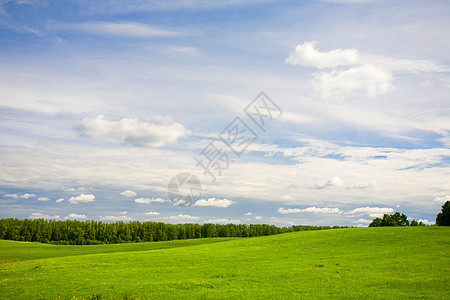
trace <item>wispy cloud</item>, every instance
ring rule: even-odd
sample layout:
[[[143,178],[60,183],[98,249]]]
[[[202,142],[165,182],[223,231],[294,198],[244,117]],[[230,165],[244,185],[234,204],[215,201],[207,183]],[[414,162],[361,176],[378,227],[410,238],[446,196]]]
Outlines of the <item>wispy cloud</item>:
[[[308,207],[303,209],[297,208],[290,208],[286,209],[282,207],[281,206],[278,210],[279,213],[284,214],[305,213],[310,213],[319,214],[317,213],[324,214],[340,214],[344,213],[339,208],[335,207],[336,208],[322,207],[318,207],[312,206],[314,207]]]
[[[164,38],[177,37],[184,35],[181,31],[172,30],[149,25],[148,24],[133,22],[87,22],[85,23],[59,24],[53,24],[48,26],[48,29],[59,30],[74,30],[90,34],[112,36],[120,37],[143,38],[166,37]]]

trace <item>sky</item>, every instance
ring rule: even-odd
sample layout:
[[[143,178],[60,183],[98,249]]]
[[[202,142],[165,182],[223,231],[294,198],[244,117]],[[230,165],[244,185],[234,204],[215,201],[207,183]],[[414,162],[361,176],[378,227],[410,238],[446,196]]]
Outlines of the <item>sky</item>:
[[[295,224],[367,226],[373,218],[397,211],[432,225],[441,207],[450,197],[450,3],[446,1],[381,1],[345,0],[313,1],[228,0],[222,1],[107,1],[0,0],[0,217],[125,221],[269,224],[288,226]]]

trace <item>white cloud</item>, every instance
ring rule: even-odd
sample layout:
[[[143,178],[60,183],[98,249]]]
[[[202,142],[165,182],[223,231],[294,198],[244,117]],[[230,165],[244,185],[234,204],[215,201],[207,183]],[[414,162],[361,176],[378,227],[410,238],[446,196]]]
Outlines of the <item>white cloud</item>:
[[[126,197],[134,197],[138,194],[134,191],[130,190],[126,190],[120,193],[120,194]]]
[[[132,220],[132,218],[124,215],[120,216],[115,216],[112,215],[108,216],[99,216],[100,219],[104,221],[127,221]]]
[[[233,204],[234,202],[230,200],[226,199],[222,199],[210,198],[208,199],[203,199],[197,200],[194,204],[194,206],[204,206],[221,207],[225,208]]]
[[[41,201],[48,201],[51,200],[47,197],[40,197],[36,200]]]
[[[261,220],[263,218],[260,216],[255,216],[256,221],[257,220]]]
[[[356,91],[364,91],[367,95],[371,97],[388,92],[392,88],[393,75],[379,67],[367,64],[364,65],[350,68],[346,70],[338,70],[318,73],[314,75],[314,84],[316,89],[322,98],[343,98]]]
[[[446,201],[450,201],[450,195],[446,195],[448,196],[439,196],[437,197],[432,201],[437,202],[444,204]]]
[[[35,194],[32,194],[26,193],[22,195],[20,195],[20,198],[26,199],[35,197]]]
[[[395,209],[391,208],[383,207],[384,208],[378,207],[359,207],[347,212],[347,214],[354,215],[367,215],[374,218],[377,217],[381,217],[385,214],[393,213]]]
[[[85,22],[87,23],[71,24],[60,24],[49,26],[49,28],[59,30],[77,30],[92,34],[103,35],[107,35],[121,37],[143,38],[160,37],[175,37],[183,35],[181,32],[177,31],[159,28],[142,23],[130,22]]]
[[[71,197],[68,201],[72,204],[84,203],[95,202],[95,196],[91,194],[79,194],[81,195]]]
[[[145,215],[152,216],[156,216],[161,214],[158,212],[147,212],[145,213],[143,214]]]
[[[47,219],[58,219],[61,218],[57,215],[51,216],[46,214],[38,213],[33,213],[28,217],[31,219],[36,219],[40,218]]]
[[[66,199],[62,198],[60,198],[55,201],[56,203],[60,203],[64,201]]]
[[[121,212],[119,213],[121,214],[127,214],[127,211],[123,211]]]
[[[113,141],[117,141],[125,145],[139,147],[143,146],[152,147],[161,147],[170,144],[176,143],[178,139],[190,134],[190,131],[185,128],[182,124],[175,122],[170,117],[157,117],[150,121],[140,121],[134,118],[123,118],[118,121],[110,121],[106,120],[104,115],[99,115],[94,118],[84,118],[75,128],[80,135],[98,139],[104,139]]]
[[[75,188],[72,187],[68,188],[64,188],[63,190],[66,192],[80,192],[87,191],[87,188],[85,187],[81,187]]]
[[[315,213],[315,214],[319,213],[324,214],[339,214],[343,213],[340,209],[336,207],[335,208],[321,207],[323,208],[312,206],[314,207],[308,207],[304,209],[294,208],[289,209],[285,209],[281,206],[278,210],[279,213],[284,214],[302,213],[306,212],[311,213]]]
[[[364,219],[365,218],[360,218],[360,219],[352,221],[352,223],[361,224],[369,224],[373,221],[372,220]]]
[[[358,58],[358,51],[355,49],[337,49],[327,52],[321,52],[314,47],[318,44],[317,40],[312,42],[306,42],[302,45],[297,45],[294,52],[286,59],[286,63],[295,65],[310,66],[321,69],[326,68],[333,68],[335,67],[352,65],[356,63]]]
[[[167,200],[160,198],[145,198],[141,197],[134,200],[135,203],[144,204],[149,204],[154,202],[157,203],[163,203],[167,202]]]
[[[193,47],[188,47],[172,46],[174,47],[169,47],[169,51],[175,52],[183,54],[191,55],[196,56],[200,54],[197,48]]]
[[[8,197],[16,199],[20,197],[16,194],[5,194],[4,197]]]
[[[420,220],[416,221],[420,223],[421,222],[426,225],[431,225],[435,223],[433,222],[431,222],[426,219],[418,219]]]
[[[248,212],[244,215],[246,216],[250,216],[254,214],[252,212]]]
[[[64,218],[65,219],[86,219],[86,215],[84,214],[79,214],[71,213]]]
[[[298,213],[302,212],[302,209],[296,208],[285,209],[282,207],[281,206],[278,210],[279,213],[284,214],[289,214]]]
[[[179,214],[175,216],[171,216],[167,217],[168,219],[175,220],[195,220],[199,219],[199,217],[193,216],[186,214]]]
[[[208,223],[225,224],[230,224],[228,223],[235,224],[239,224],[243,221],[236,219],[231,219],[221,218],[219,219],[213,219],[204,221],[204,223]]]

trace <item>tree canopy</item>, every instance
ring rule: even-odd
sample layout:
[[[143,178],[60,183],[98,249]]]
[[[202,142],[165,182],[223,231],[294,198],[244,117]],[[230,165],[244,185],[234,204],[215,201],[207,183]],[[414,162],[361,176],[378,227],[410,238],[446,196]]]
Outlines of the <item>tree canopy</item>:
[[[441,208],[441,212],[437,214],[436,219],[436,224],[440,226],[450,226],[450,201],[446,201],[446,202]]]
[[[201,225],[196,223],[174,224],[169,224],[161,222],[142,222],[134,221],[126,223],[122,221],[107,223],[100,221],[86,221],[68,220],[64,221],[40,219],[19,219],[9,218],[0,220],[0,239],[61,244],[77,244],[75,245],[132,242],[144,242],[216,237],[247,237],[271,235],[296,231],[329,229],[341,227],[298,225],[287,227],[278,227],[274,225],[262,224],[218,224],[206,223]]]
[[[409,226],[410,222],[407,220],[407,216],[403,214],[400,214],[400,212],[396,212],[393,214],[385,214],[384,213],[383,218],[378,218],[378,217],[372,220],[372,221],[369,225],[369,227],[374,227],[395,226]],[[421,225],[422,222],[418,223],[418,222],[414,220],[411,222],[411,226],[414,226]]]

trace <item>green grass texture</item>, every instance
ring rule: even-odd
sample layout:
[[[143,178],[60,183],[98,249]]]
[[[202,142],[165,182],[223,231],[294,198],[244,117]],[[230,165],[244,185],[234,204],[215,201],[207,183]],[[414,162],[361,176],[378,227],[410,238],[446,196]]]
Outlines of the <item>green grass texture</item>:
[[[450,227],[413,227],[355,228],[287,233],[279,235],[248,238],[215,238],[162,242],[83,246],[69,246],[0,240],[0,298],[5,299],[447,299],[450,294]]]

